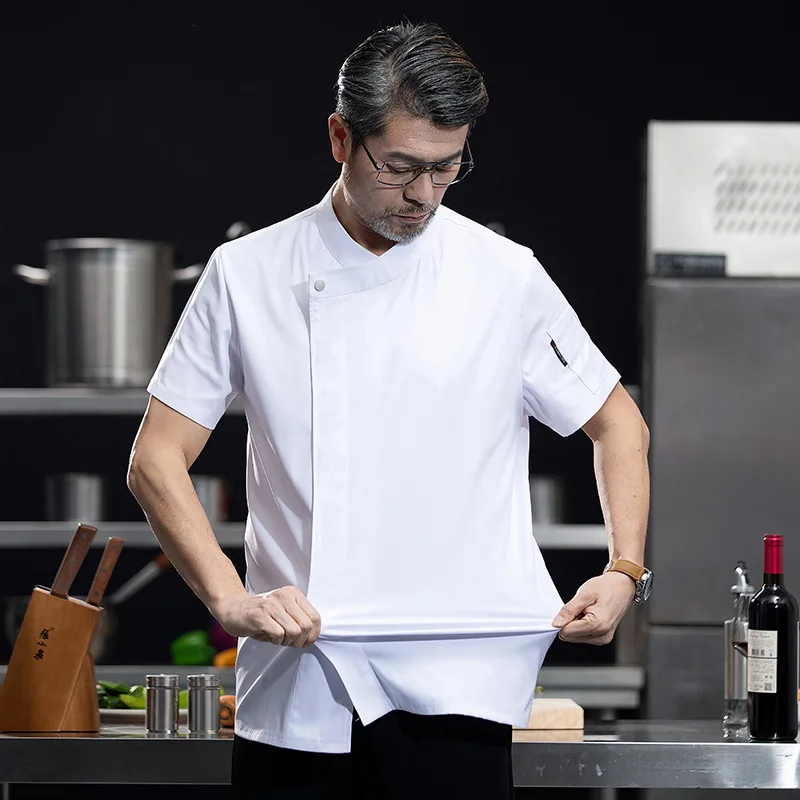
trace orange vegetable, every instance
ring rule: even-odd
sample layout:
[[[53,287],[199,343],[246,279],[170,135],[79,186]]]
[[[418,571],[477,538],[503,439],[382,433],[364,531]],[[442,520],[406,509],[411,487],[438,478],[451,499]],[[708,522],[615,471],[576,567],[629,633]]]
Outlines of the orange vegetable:
[[[220,698],[220,724],[223,728],[227,727],[229,728],[234,726],[235,718],[235,695],[225,695]]]
[[[213,665],[216,667],[230,667],[235,666],[237,653],[237,648],[230,648],[217,652],[213,658]]]

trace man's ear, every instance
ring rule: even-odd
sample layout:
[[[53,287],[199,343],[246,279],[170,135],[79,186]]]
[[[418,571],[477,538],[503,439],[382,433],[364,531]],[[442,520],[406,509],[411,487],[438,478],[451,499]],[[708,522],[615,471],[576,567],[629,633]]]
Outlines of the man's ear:
[[[344,163],[348,161],[352,152],[352,136],[349,128],[342,117],[337,113],[332,113],[328,119],[329,136],[332,148],[332,155],[337,163]]]

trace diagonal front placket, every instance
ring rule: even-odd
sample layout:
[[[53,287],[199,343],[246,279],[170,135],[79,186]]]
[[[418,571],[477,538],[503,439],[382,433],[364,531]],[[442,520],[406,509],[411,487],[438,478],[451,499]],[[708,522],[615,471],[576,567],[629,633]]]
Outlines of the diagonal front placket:
[[[348,506],[350,467],[350,390],[359,384],[359,376],[365,365],[349,362],[348,336],[353,336],[359,316],[358,308],[365,293],[391,283],[419,264],[419,259],[402,259],[392,250],[376,262],[345,269],[309,275],[308,280],[312,413],[313,488],[311,561],[308,596],[323,618],[321,631],[325,631],[325,608],[336,609],[349,598],[343,581],[345,560],[349,551],[350,517]]]
[[[348,424],[348,368],[345,325],[336,319],[344,312],[347,295],[326,296],[327,280],[311,276],[309,280],[309,307],[311,368],[313,488],[311,561],[308,597],[324,617],[324,608],[339,601],[341,583],[336,577],[343,575],[342,562],[347,551],[348,524],[347,489],[349,470]]]

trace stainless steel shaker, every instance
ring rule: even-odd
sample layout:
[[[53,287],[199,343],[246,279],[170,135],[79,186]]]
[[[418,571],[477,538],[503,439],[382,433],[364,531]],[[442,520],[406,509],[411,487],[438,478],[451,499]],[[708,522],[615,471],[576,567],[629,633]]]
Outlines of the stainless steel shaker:
[[[152,674],[146,676],[146,728],[148,732],[169,734],[177,733],[179,712],[179,679],[177,674]]]
[[[218,733],[220,726],[220,679],[218,675],[212,674],[199,674],[187,676],[188,692],[188,728],[190,733],[209,734]]]

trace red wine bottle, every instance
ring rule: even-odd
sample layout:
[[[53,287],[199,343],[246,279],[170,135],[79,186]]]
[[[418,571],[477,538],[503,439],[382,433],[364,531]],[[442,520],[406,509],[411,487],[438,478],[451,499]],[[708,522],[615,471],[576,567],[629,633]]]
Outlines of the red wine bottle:
[[[784,586],[783,563],[783,536],[768,535],[764,537],[764,586],[752,597],[749,612],[748,649],[748,714],[749,732],[752,739],[768,741],[795,741],[798,733],[798,606],[795,598]]]

